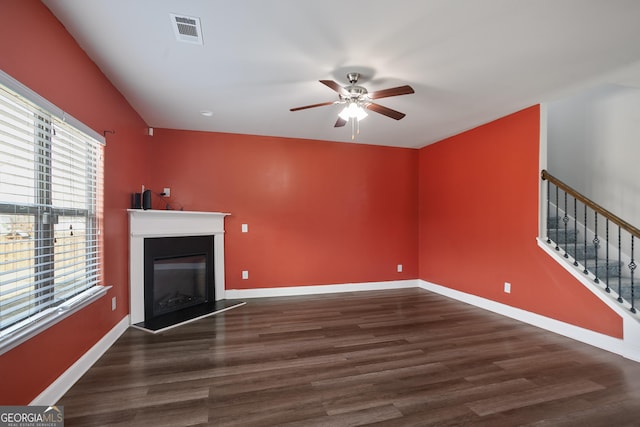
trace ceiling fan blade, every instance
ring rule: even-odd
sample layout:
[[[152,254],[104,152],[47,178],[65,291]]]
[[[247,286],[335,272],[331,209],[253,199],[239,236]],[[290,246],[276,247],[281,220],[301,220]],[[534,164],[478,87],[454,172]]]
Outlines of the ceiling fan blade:
[[[339,117],[336,122],[334,126],[335,127],[344,127],[347,122],[347,121]]]
[[[312,108],[329,105],[336,103],[336,101],[330,101],[326,102],[315,104],[300,107],[292,108],[291,107],[290,111],[297,111]]]
[[[377,99],[387,97],[402,95],[410,94],[414,93],[413,87],[406,85],[397,87],[386,89],[370,93],[368,95],[370,99]]]
[[[348,96],[350,94],[345,89],[336,82],[332,80],[319,80],[320,82],[333,90],[338,93],[344,96]]]
[[[406,114],[397,111],[381,105],[374,103],[370,103],[365,107],[368,109],[383,115],[387,116],[396,120],[402,119]]]

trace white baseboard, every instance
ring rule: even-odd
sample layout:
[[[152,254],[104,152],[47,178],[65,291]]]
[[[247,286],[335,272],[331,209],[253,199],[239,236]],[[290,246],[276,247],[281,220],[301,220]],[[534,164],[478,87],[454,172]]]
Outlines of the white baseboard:
[[[426,290],[446,296],[451,298],[529,324],[611,352],[628,358],[635,359],[629,354],[629,350],[626,347],[624,340],[612,337],[586,329],[511,306],[487,299],[428,282],[423,280],[419,280],[419,287]]]
[[[347,292],[379,290],[386,290],[418,287],[418,281],[414,279],[410,280],[390,281],[338,284],[332,285],[323,285],[288,287],[225,290],[225,299],[261,298],[266,297],[294,296]]]
[[[88,351],[31,402],[30,405],[44,405],[48,406],[55,405],[58,400],[63,396],[80,377],[85,374],[88,370],[110,347],[129,327],[129,316],[126,316],[104,336]]]

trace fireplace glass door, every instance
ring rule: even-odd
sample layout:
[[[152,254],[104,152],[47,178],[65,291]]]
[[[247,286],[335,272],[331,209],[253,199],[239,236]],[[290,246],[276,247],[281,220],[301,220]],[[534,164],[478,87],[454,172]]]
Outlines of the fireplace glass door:
[[[145,239],[145,320],[153,319],[163,315],[207,304],[215,300],[215,292],[213,268],[213,236],[190,236],[185,237],[150,238]]]
[[[197,255],[154,259],[154,292],[153,311],[155,316],[207,302],[206,275],[206,255],[201,254]]]

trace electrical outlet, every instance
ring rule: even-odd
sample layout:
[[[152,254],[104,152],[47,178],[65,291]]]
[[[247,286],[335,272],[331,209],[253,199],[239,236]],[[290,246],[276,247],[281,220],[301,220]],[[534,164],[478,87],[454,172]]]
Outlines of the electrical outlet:
[[[114,297],[116,296],[112,297],[112,302],[111,307],[112,311],[115,311],[116,309],[117,304],[116,301],[116,297]]]
[[[242,233],[247,233],[248,231],[248,224],[242,224],[241,229]]]
[[[165,187],[163,190],[164,196],[162,197],[170,197],[171,189],[169,187]]]
[[[403,266],[402,264],[398,264],[397,267],[397,272],[402,272],[403,270]]]
[[[509,282],[505,282],[504,285],[504,292],[507,293],[511,293],[511,284]]]
[[[242,271],[242,278],[243,280],[247,280],[249,277],[249,272],[247,270],[243,270],[245,271]]]

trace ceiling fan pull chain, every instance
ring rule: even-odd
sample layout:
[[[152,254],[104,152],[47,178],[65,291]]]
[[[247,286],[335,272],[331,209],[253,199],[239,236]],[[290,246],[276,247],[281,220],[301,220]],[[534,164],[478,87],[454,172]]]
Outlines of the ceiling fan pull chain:
[[[350,118],[352,130],[352,142],[355,138],[355,133],[356,119],[354,118]]]

